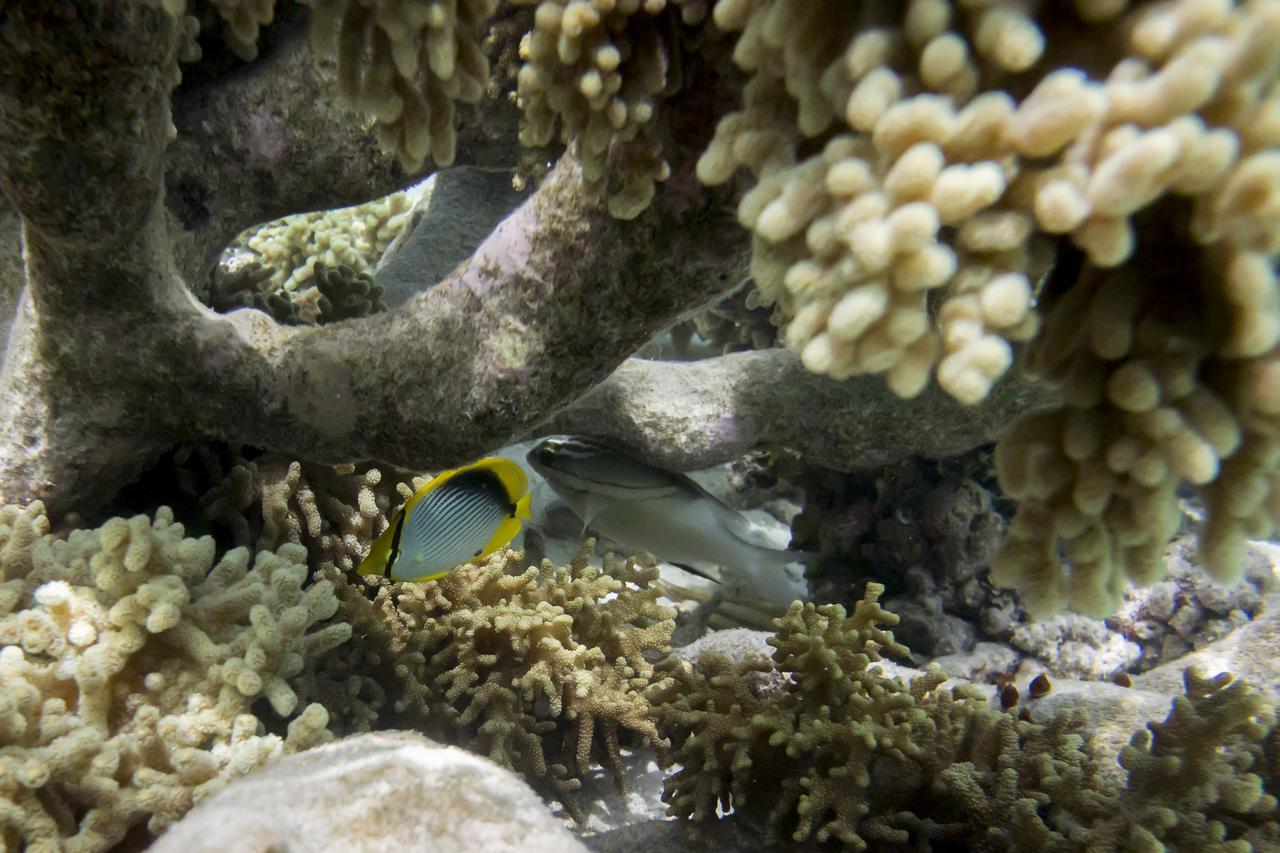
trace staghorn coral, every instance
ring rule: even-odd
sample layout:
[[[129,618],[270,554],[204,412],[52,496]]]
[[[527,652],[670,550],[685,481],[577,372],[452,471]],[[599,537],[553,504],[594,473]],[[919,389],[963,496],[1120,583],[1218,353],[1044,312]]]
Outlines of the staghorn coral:
[[[421,171],[428,158],[441,168],[452,164],[456,153],[455,101],[474,103],[483,97],[489,80],[489,66],[477,33],[496,8],[496,0],[399,0],[308,0],[313,12],[311,37],[314,50],[337,55],[339,90],[352,107],[373,117],[375,133],[384,151],[395,151],[406,173]]]
[[[880,372],[901,396],[919,394],[936,366],[940,386],[964,403],[982,399],[1012,362],[1011,342],[1031,340],[1027,370],[1064,388],[1065,407],[1024,421],[1001,443],[1000,474],[1005,491],[1024,502],[992,577],[1023,592],[1030,611],[1044,615],[1066,606],[1098,614],[1114,609],[1126,578],[1146,583],[1159,577],[1161,551],[1177,529],[1174,489],[1182,478],[1205,488],[1209,512],[1203,539],[1212,572],[1226,581],[1237,577],[1242,540],[1273,530],[1273,473],[1280,458],[1274,351],[1280,340],[1280,306],[1273,263],[1280,246],[1280,81],[1280,2],[1205,3],[1194,0],[1144,5],[1127,14],[1122,4],[1077,4],[1076,9],[914,0],[905,6],[810,3],[800,12],[772,0],[721,0],[713,15],[719,27],[740,32],[733,59],[749,76],[742,109],[723,119],[698,168],[703,182],[717,185],[745,166],[757,180],[739,204],[739,219],[754,232],[753,273],[765,301],[777,300],[792,318],[784,336],[810,370],[838,377]],[[1064,235],[1053,276],[1045,281],[1054,235]]]
[[[595,541],[588,540],[570,565],[522,568],[518,552],[505,551],[483,563],[461,567],[439,581],[423,584],[347,580],[335,567],[325,566],[319,574],[337,589],[341,615],[361,638],[354,655],[344,651],[330,655],[316,671],[306,692],[330,708],[340,730],[363,731],[380,724],[413,729],[475,751],[519,772],[535,787],[552,792],[572,815],[578,813],[570,794],[594,764],[603,763],[621,780],[620,738],[628,731],[659,751],[665,746],[654,725],[655,712],[644,694],[654,675],[645,653],[666,650],[674,623],[674,611],[657,604],[656,571],[608,556],[602,572],[586,564]],[[367,597],[361,583],[369,584],[372,599]]]
[[[1277,836],[1277,800],[1266,784],[1274,780],[1266,751],[1275,731],[1275,703],[1228,673],[1210,677],[1189,669],[1184,675],[1186,694],[1175,699],[1169,717],[1135,734],[1118,759],[1128,773],[1128,786],[1108,803],[1091,825],[1071,836],[1091,850],[1121,850],[1214,851],[1246,853],[1255,849],[1273,849]],[[1255,848],[1245,836],[1268,842]]]
[[[883,588],[871,583],[852,617],[835,605],[797,605],[776,623],[772,660],[751,656],[737,662],[706,652],[695,663],[671,658],[659,666],[663,681],[649,691],[680,768],[667,778],[663,795],[671,814],[692,821],[693,830],[734,813],[739,821],[765,814],[766,840],[837,840],[844,849],[1109,851],[1132,850],[1239,853],[1273,849],[1280,832],[1274,795],[1276,736],[1274,701],[1226,673],[1211,678],[1189,669],[1184,675],[1185,695],[1176,698],[1168,717],[1135,734],[1118,759],[1127,772],[1127,785],[1117,787],[1085,737],[1088,721],[1080,712],[1065,712],[1042,724],[1013,709],[1000,712],[974,687],[945,687],[945,676],[935,667],[906,681],[871,663],[883,652],[904,653],[886,628],[896,620],[876,603]]]
[[[897,619],[876,603],[884,587],[868,583],[866,595],[849,617],[839,605],[796,605],[775,624],[773,660],[748,659],[736,665],[721,655],[704,654],[696,664],[670,659],[660,669],[667,679],[650,692],[680,768],[667,779],[663,796],[671,814],[700,823],[718,819],[718,811],[766,814],[766,839],[837,840],[847,849],[916,843],[929,850],[929,840],[979,842],[978,849],[1015,850],[1030,838],[1038,840],[1040,850],[1067,849],[1063,834],[1045,823],[1037,811],[1052,798],[1066,801],[1072,789],[1091,787],[1093,778],[1076,718],[1065,717],[1045,727],[991,709],[983,695],[967,687],[942,688],[945,676],[935,669],[905,684],[869,665],[883,653],[905,654],[888,629]]]
[[[172,458],[177,489],[187,500],[196,502],[192,513],[236,546],[249,546],[268,551],[287,543],[306,546],[309,564],[316,568],[330,562],[343,571],[352,571],[367,552],[370,541],[383,531],[397,507],[424,481],[410,473],[388,466],[375,467],[369,464],[329,466],[287,459],[277,454],[259,454],[250,449],[206,444],[179,449]],[[164,488],[159,482],[148,482],[148,489]]]
[[[330,583],[302,587],[307,575],[302,548],[287,545],[274,552],[233,549],[215,564],[212,539],[188,539],[165,507],[155,517],[113,518],[96,531],[76,530],[65,540],[47,536],[48,522],[40,504],[0,507],[0,843],[8,848],[106,850],[139,823],[155,834],[225,782],[282,753],[328,740],[328,712],[310,704],[288,725],[288,738],[266,733],[250,707],[260,697],[281,717],[294,716],[300,704],[293,686],[310,661],[350,639],[350,625],[338,622],[319,628],[338,608]]]

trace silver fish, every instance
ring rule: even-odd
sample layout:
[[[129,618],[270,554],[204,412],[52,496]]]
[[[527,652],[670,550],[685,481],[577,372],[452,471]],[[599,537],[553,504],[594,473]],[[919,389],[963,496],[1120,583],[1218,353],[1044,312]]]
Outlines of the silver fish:
[[[758,580],[781,569],[785,564],[807,560],[813,555],[796,551],[771,549],[746,540],[751,522],[688,477],[645,464],[604,443],[580,437],[556,436],[543,440],[528,453],[527,461],[583,521],[584,531],[588,526],[617,543],[650,552],[662,559],[684,565],[710,564],[728,569],[740,569]]]

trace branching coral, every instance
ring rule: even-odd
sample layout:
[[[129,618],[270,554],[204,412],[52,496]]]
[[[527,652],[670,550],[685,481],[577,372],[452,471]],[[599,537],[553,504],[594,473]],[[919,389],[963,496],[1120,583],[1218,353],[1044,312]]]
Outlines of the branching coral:
[[[271,551],[285,544],[305,545],[309,562],[314,568],[329,562],[344,571],[352,571],[367,552],[369,542],[384,530],[395,507],[405,499],[420,482],[411,474],[389,466],[353,465],[328,466],[289,460],[275,454],[256,454],[247,450],[207,445],[182,448],[173,455],[179,488],[186,497],[195,501],[201,519],[233,544]],[[150,482],[150,488],[162,487],[159,482]]]
[[[279,716],[293,716],[300,704],[293,686],[310,661],[346,641],[352,632],[345,622],[317,627],[337,610],[332,585],[324,581],[303,589],[307,574],[304,551],[295,545],[251,555],[246,549],[234,549],[215,564],[212,539],[188,539],[165,507],[154,517],[114,518],[95,531],[75,531],[64,541],[44,534],[49,524],[40,505],[0,507],[0,785],[0,841],[9,848],[106,850],[142,821],[156,833],[226,781],[279,754],[327,740],[328,712],[310,704],[289,725],[288,739],[266,734],[249,706],[262,697]]]
[[[869,665],[881,652],[902,652],[886,628],[896,620],[876,603],[883,589],[871,583],[852,617],[836,605],[797,605],[776,623],[773,658],[737,661],[706,653],[694,664],[670,659],[659,668],[666,679],[650,691],[681,768],[668,777],[663,795],[673,814],[702,824],[733,812],[742,820],[765,813],[768,838],[838,840],[845,849],[939,849],[1079,851],[1158,850],[1243,852],[1274,847],[1278,825],[1274,794],[1275,702],[1227,674],[1209,678],[1188,670],[1185,695],[1176,699],[1168,718],[1136,734],[1120,756],[1129,784],[1117,790],[1098,766],[1085,736],[1087,720],[1080,713],[1064,713],[1041,725],[1011,711],[999,712],[970,687],[943,688],[944,674],[934,669],[905,683]]]
[[[395,150],[405,171],[418,172],[429,157],[438,167],[451,165],[455,156],[454,102],[479,102],[489,80],[489,65],[480,44],[478,31],[496,8],[496,0],[402,0],[312,0],[312,46],[337,55],[340,92],[353,107],[374,117],[374,129],[384,150]]]
[[[1128,785],[1091,826],[1072,836],[1092,850],[1123,850],[1144,849],[1177,851],[1243,851],[1274,848],[1277,835],[1277,799],[1268,788],[1266,745],[1275,732],[1275,702],[1225,672],[1211,678],[1188,669],[1184,677],[1186,694],[1177,698],[1167,719],[1136,733],[1120,754],[1120,763],[1128,772]],[[1251,832],[1263,833],[1254,837],[1269,842],[1256,848],[1244,837]]]
[[[734,662],[709,653],[694,664],[671,660],[662,665],[667,680],[650,691],[681,768],[668,777],[663,795],[672,814],[699,822],[716,820],[718,811],[766,815],[766,838],[837,840],[848,849],[863,850],[877,843],[902,844],[980,838],[989,850],[1013,850],[1034,837],[1044,842],[1038,849],[1066,849],[1064,836],[1043,821],[1038,811],[1051,797],[1090,784],[1090,772],[1075,718],[1044,728],[992,710],[983,696],[967,688],[941,688],[945,676],[934,670],[906,685],[869,665],[881,655],[906,653],[887,629],[897,619],[877,604],[882,587],[868,583],[866,596],[849,617],[839,605],[795,605],[776,625],[773,660]]]
[[[1009,342],[1031,340],[1029,370],[1064,387],[1063,409],[1025,421],[1001,444],[1001,481],[1023,505],[993,577],[1022,590],[1033,613],[1047,613],[1066,605],[1094,614],[1114,608],[1126,578],[1147,583],[1161,573],[1160,554],[1177,526],[1174,490],[1181,478],[1206,487],[1210,513],[1204,539],[1211,571],[1226,581],[1237,577],[1241,540],[1273,530],[1272,480],[1280,452],[1273,354],[1280,337],[1280,299],[1272,266],[1280,245],[1280,122],[1280,4],[1178,2],[1146,5],[1126,15],[1123,4],[1078,4],[1075,12],[1046,6],[1035,20],[1022,4],[961,4],[916,0],[893,14],[889,6],[806,3],[801,14],[780,1],[724,0],[715,7],[716,24],[740,33],[733,58],[750,76],[743,109],[723,120],[698,169],[703,181],[720,184],[745,165],[757,179],[739,206],[739,218],[755,235],[753,270],[762,293],[793,316],[785,337],[811,370],[838,377],[883,372],[897,394],[918,394],[935,366],[941,386],[963,402],[979,401],[1013,361]],[[1053,235],[1064,235],[1080,256],[1064,250],[1042,295],[1043,324],[1033,305]]]
[[[533,28],[521,43],[521,58],[526,61],[517,75],[519,102],[525,118],[519,139],[526,146],[544,146],[553,139],[558,127],[562,142],[575,142],[588,187],[607,191],[610,214],[623,219],[633,219],[651,203],[656,185],[671,174],[663,152],[660,122],[655,120],[661,101],[683,85],[680,28],[702,24],[709,4],[703,0],[557,0],[538,3]],[[533,5],[537,0],[518,0],[521,5]]]
[[[361,731],[376,723],[414,729],[485,755],[521,773],[534,785],[557,795],[572,814],[577,810],[569,794],[592,765],[600,761],[621,777],[620,737],[628,731],[659,750],[664,745],[654,724],[654,710],[643,694],[654,673],[645,653],[665,650],[674,624],[674,612],[657,604],[656,571],[608,557],[603,572],[588,567],[591,540],[568,566],[520,568],[520,554],[509,551],[428,584],[379,583],[372,601],[331,566],[320,573],[337,587],[342,615],[362,638],[357,658],[335,652],[317,672],[310,691],[333,710],[339,727]]]

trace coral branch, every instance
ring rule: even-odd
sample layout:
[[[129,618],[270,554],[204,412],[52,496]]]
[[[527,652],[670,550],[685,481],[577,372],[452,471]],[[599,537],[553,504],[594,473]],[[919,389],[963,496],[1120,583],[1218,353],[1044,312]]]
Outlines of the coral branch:
[[[458,461],[519,436],[604,378],[651,335],[727,288],[745,260],[745,246],[727,210],[682,207],[680,192],[630,223],[609,217],[602,202],[585,194],[576,159],[566,154],[533,197],[497,227],[465,265],[439,285],[405,303],[398,311],[319,329],[276,328],[261,315],[241,312],[226,320],[203,320],[187,331],[203,381],[219,391],[191,409],[202,433],[333,461],[371,456],[413,468]],[[691,179],[687,172],[671,182]]]
[[[162,197],[169,89],[175,82],[180,26],[160,9],[133,5],[107,9],[88,3],[53,14],[19,10],[9,22],[25,51],[0,56],[0,185],[25,220],[27,293],[14,324],[0,387],[0,494],[9,499],[43,498],[53,513],[100,503],[172,443],[202,436],[251,444],[324,462],[375,457],[420,468],[456,462],[521,435],[604,377],[651,335],[740,279],[745,263],[745,240],[722,200],[696,193],[691,157],[675,158],[665,200],[629,223],[611,219],[599,194],[585,192],[577,160],[567,154],[527,203],[509,217],[450,278],[390,314],[314,329],[282,328],[252,310],[220,318],[197,304],[175,271]],[[68,38],[85,49],[65,54]],[[53,87],[40,76],[56,68]]]
[[[760,444],[779,444],[795,450],[814,463],[844,470],[885,464],[912,455],[940,457],[957,454],[994,439],[1013,416],[1054,403],[1054,393],[1017,375],[1000,382],[982,404],[964,407],[933,386],[911,400],[900,399],[873,376],[839,381],[809,373],[795,356],[781,349],[727,355],[698,362],[678,363],[629,359],[609,378],[545,424],[546,431],[584,433],[623,443],[657,463],[681,471],[726,462]]]
[[[192,81],[173,93],[173,119],[179,135],[166,151],[166,203],[173,225],[174,249],[180,271],[190,282],[206,272],[224,246],[244,228],[291,213],[340,207],[377,198],[423,178],[404,173],[393,155],[383,153],[361,119],[343,101],[309,49],[302,19],[277,24],[278,40],[250,66],[201,84],[199,66],[184,71]],[[516,164],[520,151],[516,138],[517,110],[504,99],[495,96],[480,105],[461,105],[456,164],[510,168]],[[497,37],[515,40],[519,32],[500,30]]]

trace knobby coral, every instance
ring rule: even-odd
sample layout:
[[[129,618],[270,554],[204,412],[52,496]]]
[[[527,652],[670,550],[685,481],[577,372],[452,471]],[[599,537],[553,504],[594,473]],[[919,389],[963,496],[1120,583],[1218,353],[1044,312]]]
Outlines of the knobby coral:
[[[465,566],[438,581],[422,584],[375,581],[372,597],[330,565],[320,575],[336,586],[341,613],[361,639],[352,653],[337,651],[323,660],[306,692],[330,708],[340,731],[362,731],[378,726],[412,728],[487,756],[523,774],[530,783],[557,796],[570,813],[578,814],[570,794],[593,765],[601,763],[621,777],[620,738],[628,731],[651,747],[662,749],[653,707],[644,694],[654,670],[645,653],[666,650],[674,623],[674,611],[657,604],[656,571],[608,556],[602,572],[587,565],[594,542],[590,540],[568,566],[523,567],[519,553],[506,550],[482,564]]]
[[[755,233],[753,269],[761,294],[793,316],[785,337],[811,370],[839,377],[882,371],[897,394],[916,395],[936,368],[940,385],[963,402],[981,400],[1012,362],[1011,342],[1030,340],[1028,370],[1063,387],[1063,407],[1022,421],[1001,443],[1000,474],[1005,491],[1024,502],[992,576],[1023,591],[1029,610],[1044,615],[1066,605],[1097,615],[1115,608],[1126,578],[1145,583],[1161,574],[1161,553],[1177,527],[1174,489],[1182,479],[1203,487],[1210,512],[1204,536],[1210,570],[1225,581],[1237,578],[1243,538],[1270,534],[1278,514],[1272,484],[1280,455],[1275,384],[1280,317],[1274,259],[1280,248],[1280,2],[1180,2],[1141,4],[1126,15],[1124,2],[1044,6],[915,0],[907,5],[806,3],[801,11],[771,0],[723,0],[714,8],[717,25],[740,33],[733,58],[749,76],[742,109],[723,120],[698,169],[704,182],[720,183],[745,166],[757,179],[739,206],[739,219]],[[1063,235],[1053,277],[1045,283],[1055,235]]]
[[[297,679],[311,660],[348,640],[351,626],[338,622],[319,627],[338,609],[332,585],[324,581],[302,588],[307,576],[304,549],[289,545],[252,556],[246,548],[233,549],[215,563],[212,538],[188,539],[165,507],[153,517],[113,518],[97,530],[75,530],[66,540],[51,537],[42,505],[0,507],[0,842],[9,849],[105,851],[142,821],[155,834],[229,779],[287,751],[301,749],[330,738],[326,709],[313,703],[298,713]],[[263,698],[277,716],[292,717],[286,739],[266,732],[250,705]]]

